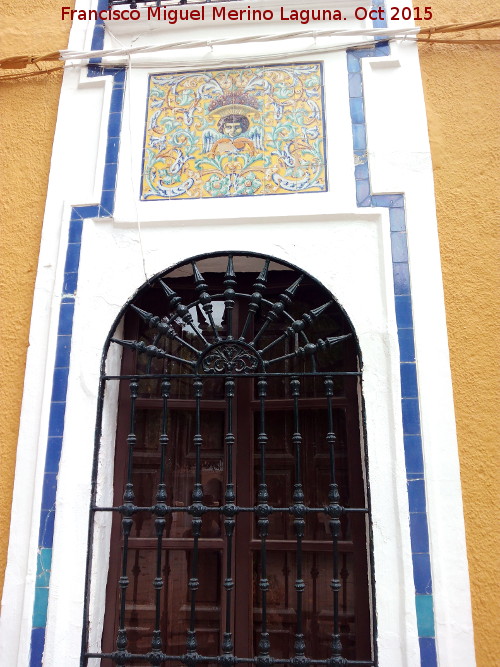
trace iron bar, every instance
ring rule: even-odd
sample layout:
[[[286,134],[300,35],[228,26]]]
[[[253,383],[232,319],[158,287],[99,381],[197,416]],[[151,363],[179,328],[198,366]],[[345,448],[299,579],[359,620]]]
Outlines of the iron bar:
[[[198,562],[199,548],[198,544],[201,531],[203,508],[203,490],[201,482],[201,449],[202,443],[200,406],[203,384],[201,380],[197,379],[193,384],[195,400],[195,432],[193,440],[195,452],[195,480],[192,495],[192,503],[191,507],[192,519],[193,545],[191,568],[191,574],[188,586],[190,593],[190,606],[189,629],[187,633],[186,647],[188,655],[194,657],[196,654],[197,644],[195,624],[196,622],[196,593],[199,587],[198,570]]]
[[[208,286],[204,279],[195,262],[193,260],[192,264],[195,287],[199,295],[199,300],[202,304],[202,308],[208,318],[216,340],[219,341],[220,337],[213,318],[213,307],[210,295],[207,291]]]
[[[311,325],[328,307],[334,303],[333,301],[328,301],[328,302],[317,308],[303,314],[301,319],[294,320],[290,326],[286,328],[282,335],[273,340],[264,348],[258,351],[262,354],[286,339],[292,337],[296,334],[302,332],[306,327]]]
[[[168,401],[170,390],[170,384],[169,380],[164,380],[161,387],[162,401],[162,424],[161,433],[159,438],[160,456],[160,462],[159,479],[156,496],[156,506],[154,511],[156,515],[155,523],[155,527],[157,539],[156,556],[156,576],[153,583],[155,591],[155,625],[153,633],[151,648],[154,653],[161,653],[162,647],[162,641],[160,624],[161,616],[161,595],[164,583],[161,571],[162,565],[162,540],[166,522],[165,517],[167,513],[167,491],[165,481],[165,472],[166,456],[168,444],[168,436],[167,432],[168,422]]]
[[[180,344],[198,355],[201,352],[179,336],[177,334],[174,328],[170,325],[162,321],[160,317],[146,311],[132,304],[130,306],[141,318],[148,326],[158,330],[158,337],[165,336],[172,340],[174,340]],[[158,340],[155,341],[154,345],[157,345]]]
[[[166,353],[164,350],[153,345],[148,345],[142,341],[134,341],[122,340],[114,338],[111,338],[111,342],[116,343],[124,347],[127,347],[136,351],[140,354],[145,354],[151,357],[170,359],[179,363],[185,364],[194,368],[194,362]]]
[[[306,344],[304,347],[299,347],[293,352],[264,362],[266,366],[291,358],[302,358],[313,357],[319,351],[327,350],[327,349],[352,336],[350,333],[345,335],[336,337],[329,337],[325,339],[318,339],[315,344],[311,343]],[[313,375],[320,375],[316,371]]]
[[[170,308],[174,310],[173,314],[166,323],[170,325],[177,318],[181,318],[185,324],[191,328],[192,330],[205,345],[209,345],[207,341],[199,330],[194,324],[193,319],[188,307],[182,304],[182,299],[165,283],[161,280],[158,281],[161,287],[168,300]]]
[[[95,512],[116,512],[125,514],[131,510],[135,513],[140,512],[153,512],[157,510],[157,505],[143,507],[134,505],[122,506],[115,507],[103,506],[94,506],[90,509]],[[218,513],[223,514],[229,510],[236,513],[247,512],[255,512],[259,511],[259,506],[251,506],[247,507],[234,505],[217,507],[209,507],[202,504],[200,506],[203,513]],[[165,505],[165,509],[166,513],[192,513],[192,506],[173,506]],[[293,507],[274,507],[268,506],[268,510],[269,514],[278,513],[289,513],[293,514]],[[308,507],[304,507],[304,513],[329,513],[329,508],[320,507],[316,508]],[[348,508],[342,507],[342,513],[368,513],[368,508]]]
[[[118,651],[125,652],[128,644],[127,633],[125,622],[126,594],[129,583],[127,572],[128,562],[128,542],[133,522],[132,517],[135,497],[132,479],[133,461],[134,450],[137,440],[135,432],[135,405],[138,394],[138,383],[135,381],[130,381],[130,410],[129,433],[127,437],[128,450],[127,477],[123,498],[126,511],[124,511],[122,521],[123,540],[122,563],[122,571],[119,579],[120,595],[120,601],[119,624],[116,644]]]
[[[265,420],[265,401],[267,394],[267,380],[262,376],[257,383],[259,402],[260,402],[258,443],[260,452],[260,480],[257,499],[258,503],[256,511],[258,518],[257,522],[261,546],[260,577],[259,588],[261,592],[261,602],[262,616],[260,638],[258,644],[260,660],[265,662],[269,659],[270,645],[270,638],[267,627],[267,593],[269,589],[269,582],[267,576],[267,558],[266,541],[269,525],[269,495],[266,480],[266,447],[268,439]]]
[[[297,377],[293,377],[290,382],[291,392],[294,404],[293,411],[293,426],[292,445],[294,450],[295,464],[295,477],[292,512],[294,516],[294,528],[296,536],[296,578],[295,582],[296,598],[296,630],[294,644],[295,657],[301,660],[305,655],[305,639],[303,631],[303,596],[305,585],[302,574],[302,542],[305,530],[305,515],[304,494],[302,482],[301,459],[301,452],[302,436],[300,431],[298,402],[300,393],[300,382]]]
[[[166,377],[173,379],[197,379],[201,374],[193,373],[158,373],[156,374],[135,374],[113,375],[107,375],[103,376],[103,380],[133,380],[162,379]],[[323,378],[328,377],[362,377],[362,371],[323,371],[316,372],[301,372],[300,377],[319,377]],[[278,372],[274,373],[266,372],[266,377],[274,377],[287,378],[297,375],[297,372]],[[256,378],[261,376],[262,372],[249,373],[245,373],[244,377],[252,377]],[[223,378],[230,377],[234,377],[234,373],[218,373],[217,377]]]
[[[196,656],[180,655],[172,655],[160,654],[161,662],[180,662],[184,664],[213,662],[224,664],[226,658],[224,655],[216,656],[206,656],[198,654]],[[342,659],[342,662],[336,662],[341,667],[346,667],[350,665],[362,665],[368,667],[374,667],[376,663],[372,660],[356,660]],[[247,658],[236,657],[231,658],[231,664],[249,664],[262,665],[261,658],[258,656]],[[125,658],[126,662],[132,662],[136,660],[149,661],[151,665],[157,663],[151,663],[152,653],[144,654],[137,654],[127,653]],[[84,654],[84,658],[104,658],[116,660],[118,652],[106,653],[100,653],[88,652]],[[284,664],[297,665],[296,658],[274,658],[270,657],[266,664],[273,665]],[[307,663],[311,665],[324,665],[329,667],[336,666],[330,657],[326,659],[307,659]],[[157,659],[154,655],[152,659]]]
[[[233,312],[235,304],[235,296],[236,276],[234,271],[233,258],[230,254],[229,256],[226,271],[224,278],[224,285],[225,289],[224,293],[225,307],[225,315],[227,318],[227,340],[233,340]]]
[[[304,276],[302,274],[292,285],[285,289],[276,302],[272,306],[268,312],[263,324],[255,336],[251,344],[255,346],[258,341],[267,329],[271,322],[275,322],[280,318],[281,314],[285,311],[285,307],[290,305],[297,289],[302,281]]]
[[[232,575],[232,556],[233,536],[235,525],[235,516],[237,512],[235,505],[236,498],[233,480],[233,446],[235,442],[235,437],[233,433],[233,400],[235,392],[235,381],[229,377],[225,382],[225,388],[227,407],[227,428],[225,439],[227,478],[224,500],[225,504],[223,509],[226,540],[226,574],[224,582],[224,586],[226,593],[226,607],[225,628],[222,646],[222,650],[225,655],[232,655],[234,646],[231,629],[232,612],[231,605],[234,586]]]
[[[255,315],[260,306],[262,299],[262,294],[267,284],[268,272],[270,260],[266,258],[264,265],[253,286],[253,290],[248,307],[248,314],[240,336],[240,340],[244,340],[249,328],[255,317]]]
[[[325,386],[325,393],[327,401],[327,429],[326,440],[329,454],[330,476],[330,481],[328,498],[329,502],[329,512],[330,518],[329,525],[332,538],[332,575],[331,586],[333,597],[333,630],[331,647],[332,649],[332,658],[341,657],[342,651],[342,645],[340,636],[339,621],[339,593],[341,586],[338,569],[338,539],[340,531],[340,516],[342,508],[339,503],[340,499],[336,476],[335,453],[335,445],[336,437],[334,432],[332,399],[333,395],[333,380],[327,377],[324,382]]]

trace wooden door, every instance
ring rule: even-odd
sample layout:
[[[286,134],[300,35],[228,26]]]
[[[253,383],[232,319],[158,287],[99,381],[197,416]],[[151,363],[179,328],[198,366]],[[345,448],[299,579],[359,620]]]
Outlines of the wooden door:
[[[231,403],[227,398],[227,377],[201,376],[202,391],[200,400],[194,398],[193,377],[168,380],[168,419],[163,396],[165,377],[137,383],[134,422],[135,442],[130,462],[124,454],[116,456],[114,506],[121,506],[129,465],[132,470],[134,505],[145,510],[135,512],[127,541],[125,615],[128,653],[145,655],[151,650],[155,626],[161,627],[160,649],[170,656],[183,656],[188,649],[190,628],[195,628],[196,654],[215,658],[229,649],[241,659],[268,653],[274,658],[288,659],[300,653],[302,641],[307,657],[324,661],[332,655],[332,633],[336,623],[344,658],[370,661],[372,655],[365,514],[344,512],[340,520],[340,532],[333,548],[330,517],[325,508],[332,504],[332,453],[338,491],[343,506],[362,508],[366,504],[361,456],[357,377],[335,378],[327,399],[324,378],[301,374],[300,367],[283,362],[264,380],[265,396],[259,395],[259,377],[234,377]],[[119,584],[123,571],[124,540],[117,512],[113,525],[103,649],[109,655],[115,648],[122,598]],[[131,388],[123,380],[120,391],[121,416],[116,445],[128,442]],[[203,491],[200,535],[194,540],[192,505],[196,475]],[[227,489],[234,483],[238,511],[234,517],[234,535],[229,540],[223,507],[228,503]],[[152,512],[163,477],[165,501],[170,508],[159,537],[156,515]],[[125,351],[122,375],[137,373],[138,355]],[[281,334],[280,323],[271,323],[260,341],[264,347]],[[145,339],[136,318],[126,322],[126,338]],[[305,312],[310,305],[312,288],[306,288],[296,308]],[[353,346],[336,368],[351,368],[356,362]],[[232,325],[240,331],[245,314],[235,303]],[[266,504],[273,509],[263,517],[268,522],[263,539],[258,508]],[[145,297],[139,305],[154,312],[159,293]],[[338,313],[323,321],[324,332],[338,329]],[[198,307],[191,310],[201,330],[209,325]],[[285,356],[295,343],[287,339],[278,347]],[[164,462],[159,444],[163,432],[168,437]],[[296,521],[303,518],[303,535],[298,541]],[[338,582],[336,619],[332,578]],[[258,331],[262,318],[258,313],[252,322],[253,331]],[[203,442],[197,455],[196,446],[197,433]],[[335,432],[334,449],[326,434]],[[307,508],[306,514],[296,515],[299,505]],[[175,343],[163,346],[174,355]],[[228,453],[228,431],[234,440]],[[258,495],[266,486],[267,501]],[[114,664],[112,660],[102,659],[103,667]],[[264,431],[266,442],[263,450],[260,437]],[[223,321],[218,333],[225,334]]]

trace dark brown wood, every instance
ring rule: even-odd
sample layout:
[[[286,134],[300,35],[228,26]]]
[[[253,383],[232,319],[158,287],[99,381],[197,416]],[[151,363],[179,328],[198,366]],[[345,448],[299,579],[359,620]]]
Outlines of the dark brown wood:
[[[271,639],[271,655],[290,658],[293,654],[293,634],[295,630],[295,594],[293,590],[296,543],[292,527],[293,517],[285,511],[270,515],[270,532],[266,544],[268,559],[268,577],[272,583],[268,611]],[[256,654],[255,629],[260,621],[258,592],[255,581],[261,545],[256,528],[256,517],[252,511],[238,513],[233,546],[233,569],[235,584],[232,611],[235,656],[247,658]],[[200,653],[216,656],[221,652],[225,598],[223,586],[225,541],[221,514],[215,511],[204,515],[206,534],[202,533],[198,546],[202,563],[199,574],[200,584],[197,600]],[[187,528],[175,528],[191,522],[186,512],[177,512],[167,520],[167,529],[163,540],[165,582],[162,614],[163,634],[171,641],[162,648],[169,654],[184,653],[188,622],[187,571],[194,543]],[[304,616],[309,651],[317,649],[316,659],[326,657],[331,611],[325,605],[325,593],[329,585],[326,563],[332,548],[327,515],[319,512],[306,515],[306,534],[302,544],[306,582]],[[349,588],[355,578],[354,603],[351,592],[341,616],[343,626],[349,629],[350,647],[346,647],[346,657],[353,659],[371,659],[371,645],[366,516],[359,514],[342,520],[344,529],[351,530],[338,542],[338,550],[351,566]],[[366,501],[361,454],[357,378],[344,379],[342,395],[334,395],[332,401],[338,431],[337,438],[340,473],[341,502],[353,507],[365,507]],[[135,624],[132,641],[147,653],[150,639],[149,618],[153,616],[152,591],[153,573],[148,579],[150,566],[157,544],[151,522],[137,513],[129,542],[131,581],[127,593],[128,619]],[[252,509],[257,503],[254,477],[258,464],[256,442],[255,417],[259,409],[254,379],[239,377],[236,381],[234,404],[234,474],[237,506]],[[270,504],[285,507],[293,505],[294,460],[288,421],[292,417],[293,401],[290,396],[279,397],[274,387],[266,404],[266,416],[269,439],[267,457]],[[327,451],[320,439],[321,412],[327,409],[322,392],[315,396],[301,396],[298,402],[303,440],[302,466],[305,504],[317,507],[327,506]],[[115,512],[112,525],[111,550],[102,651],[114,651],[117,629],[117,607],[121,544],[120,515]],[[218,450],[216,434],[204,433],[205,447],[202,454],[205,486],[213,480],[208,503],[215,507],[222,505],[225,479],[223,435]],[[116,450],[114,506],[121,506],[126,473],[126,439],[128,431],[128,382],[121,382]],[[143,494],[145,506],[154,504],[155,469],[159,464],[159,451],[139,442],[134,460],[138,473],[138,495]],[[167,502],[179,508],[189,505],[192,482],[189,476],[194,457],[190,443],[181,438],[168,446],[180,449],[169,457],[169,475],[175,475],[180,489],[182,468],[189,494],[185,499],[173,498],[170,489]],[[139,397],[136,403],[148,438],[148,429],[160,413],[162,402],[159,397]],[[207,419],[226,413],[226,402],[222,397],[212,398],[204,392],[200,409]],[[195,399],[173,397],[169,401],[169,409],[175,419],[194,411]],[[123,350],[122,374],[135,373],[135,352]],[[133,340],[138,338],[138,318],[128,317],[125,324],[124,338]],[[343,365],[345,370],[355,368],[355,351],[353,346]],[[241,324],[236,302],[233,323],[236,332]],[[270,338],[282,329],[271,325],[265,333]],[[287,275],[275,289],[277,293],[290,283]],[[156,290],[155,299],[162,299],[160,291]],[[213,420],[212,428],[219,428]]]

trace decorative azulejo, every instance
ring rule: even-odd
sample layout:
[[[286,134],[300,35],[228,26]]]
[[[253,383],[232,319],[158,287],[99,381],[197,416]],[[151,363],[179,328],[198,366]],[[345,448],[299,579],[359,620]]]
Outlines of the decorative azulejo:
[[[303,63],[151,75],[149,85],[141,195],[142,200],[184,199],[319,192],[327,190],[322,63]]]

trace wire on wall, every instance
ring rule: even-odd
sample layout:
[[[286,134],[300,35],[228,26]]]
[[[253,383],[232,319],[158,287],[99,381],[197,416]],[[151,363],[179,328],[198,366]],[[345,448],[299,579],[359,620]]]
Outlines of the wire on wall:
[[[304,49],[303,53],[321,52],[369,47],[382,37],[391,42],[404,40],[413,41],[423,45],[442,44],[482,45],[487,46],[500,44],[500,39],[477,38],[473,39],[435,37],[436,34],[458,33],[470,30],[480,31],[500,27],[500,18],[466,23],[459,23],[423,28],[396,29],[392,30],[386,28],[346,30],[305,30],[281,34],[259,35],[211,40],[195,40],[174,43],[92,51],[77,51],[61,50],[38,56],[19,55],[0,59],[0,69],[11,70],[9,74],[0,76],[0,81],[9,81],[49,74],[67,67],[83,66],[89,58],[126,58],[124,64],[130,67],[151,67],[153,63],[143,64],[131,62],[131,55],[183,49],[190,49],[208,47],[255,43],[275,42],[312,37],[315,41],[322,37],[368,37],[372,39],[347,43],[337,43]],[[166,60],[158,65],[173,68],[185,69],[196,65],[195,61],[190,62]],[[40,68],[39,63],[45,63],[63,60],[56,67]],[[236,57],[237,62],[248,60],[258,61],[260,56]],[[27,72],[12,72],[12,70],[25,69],[33,64],[37,69]],[[290,53],[267,54],[262,57],[284,57]],[[213,65],[228,59],[222,59],[213,59]],[[298,55],[297,50],[293,49],[293,54]],[[207,58],[202,59],[205,64]]]

